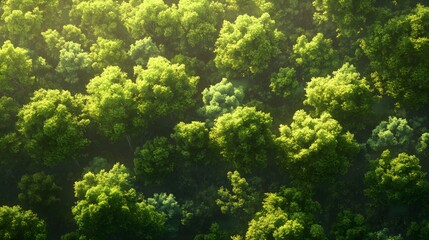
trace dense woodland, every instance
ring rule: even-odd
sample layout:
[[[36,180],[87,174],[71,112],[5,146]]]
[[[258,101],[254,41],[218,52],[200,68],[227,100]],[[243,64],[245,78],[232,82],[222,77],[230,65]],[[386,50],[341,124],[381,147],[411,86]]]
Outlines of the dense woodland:
[[[429,84],[429,2],[420,0],[79,0],[0,0],[0,239],[124,240],[128,239],[261,240],[265,239],[412,240],[429,239]]]

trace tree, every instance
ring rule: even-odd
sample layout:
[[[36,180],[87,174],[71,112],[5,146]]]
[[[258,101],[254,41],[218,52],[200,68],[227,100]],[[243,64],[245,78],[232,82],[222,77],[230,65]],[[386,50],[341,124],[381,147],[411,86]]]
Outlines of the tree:
[[[10,41],[5,41],[2,46],[0,50],[0,60],[1,64],[0,69],[0,93],[3,97],[4,95],[14,97],[19,99],[24,102],[26,101],[30,90],[31,90],[35,80],[33,75],[32,68],[32,61],[28,55],[28,51],[24,49],[19,47],[15,47]]]
[[[126,39],[124,28],[120,17],[121,17],[119,9],[119,1],[111,0],[90,0],[88,1],[74,0],[70,13],[70,17],[73,21],[76,24],[89,36],[92,38],[102,37],[105,38],[113,38],[121,36],[124,39]]]
[[[137,87],[129,78],[128,80],[126,73],[122,72],[120,68],[116,66],[107,66],[101,74],[91,79],[87,86],[88,97],[88,101],[85,108],[89,115],[98,126],[101,132],[112,141],[118,140],[126,134],[132,133],[134,128],[143,124],[143,123],[137,119],[137,106],[135,100],[137,93]]]
[[[251,187],[249,185],[247,181],[244,177],[241,177],[238,171],[232,172],[230,171],[226,174],[231,184],[231,190],[224,187],[220,187],[218,191],[219,198],[216,199],[216,203],[220,208],[222,213],[226,213],[237,214],[242,215],[242,213],[249,215],[251,215],[255,213],[257,202],[259,197],[257,192]]]
[[[310,81],[305,89],[306,93],[306,98],[304,103],[315,108],[315,113],[318,115],[325,111],[331,114],[333,118],[339,121],[348,129],[363,129],[373,117],[372,111],[375,100],[373,93],[365,78],[361,78],[355,67],[347,63],[345,63],[341,68],[333,72],[333,76],[320,77],[314,78]]]
[[[129,50],[127,53],[130,58],[135,62],[135,65],[146,66],[150,58],[153,57],[161,56],[162,50],[152,41],[151,37],[145,37],[145,38],[137,40],[134,44],[131,45]]]
[[[2,4],[1,21],[4,28],[4,32],[8,39],[10,39],[13,43],[22,47],[30,47],[38,42],[40,35],[39,33],[45,28],[53,27],[57,23],[59,19],[55,19],[55,17],[61,15],[61,13],[58,0],[41,0],[31,1],[7,0]]]
[[[134,170],[137,177],[143,179],[145,186],[152,183],[156,184],[160,184],[173,172],[175,164],[174,153],[173,151],[174,149],[172,145],[168,143],[168,139],[164,137],[159,137],[147,142],[140,148],[137,148],[135,152],[134,165]]]
[[[237,77],[241,78],[253,74],[261,73],[268,68],[272,60],[280,54],[280,49],[279,47],[283,34],[274,28],[274,22],[268,14],[264,14],[259,18],[247,15],[240,15],[233,23],[225,21],[215,44],[215,50],[216,56],[214,60],[218,69],[226,74],[227,77],[232,78]]]
[[[142,39],[145,37],[151,37],[156,43],[165,45],[168,50],[174,50],[178,42],[181,35],[181,27],[179,23],[179,13],[175,4],[169,6],[162,0],[147,0],[143,1],[132,1],[128,3],[124,1],[121,5],[121,12],[123,21],[126,28],[135,40]]]
[[[218,117],[224,114],[232,111],[242,103],[244,96],[244,92],[243,88],[238,87],[234,87],[234,85],[225,78],[223,78],[222,81],[203,90],[202,95],[202,99],[204,106],[199,109],[199,113],[206,118],[207,122],[212,125],[214,120]]]
[[[90,51],[91,51],[89,55],[92,62],[92,68],[97,72],[102,72],[103,69],[109,66],[123,66],[127,59],[127,54],[123,47],[123,41],[119,39],[106,39],[98,36],[96,43],[91,46]]]
[[[317,33],[309,42],[306,35],[302,35],[296,39],[296,43],[293,47],[293,57],[295,60],[297,67],[301,69],[301,73],[303,81],[308,81],[312,77],[318,77],[326,75],[339,66],[339,55],[337,51],[333,48],[331,39],[326,39],[323,33]]]
[[[11,164],[7,161],[15,157],[14,156],[20,149],[20,141],[15,131],[15,125],[17,118],[16,116],[19,110],[19,104],[13,99],[9,97],[3,96],[0,99],[0,160],[0,166],[4,164]],[[6,168],[5,166],[1,168]]]
[[[180,0],[178,4],[178,11],[181,30],[182,34],[180,37],[180,48],[182,53],[192,56],[200,57],[203,59],[208,59],[212,53],[217,34],[220,27],[219,21],[221,9],[221,7],[219,3],[215,1],[203,0]]]
[[[265,167],[269,159],[269,154],[273,147],[273,136],[270,129],[272,123],[272,119],[269,114],[258,111],[253,107],[237,107],[233,112],[225,114],[216,119],[213,127],[210,132],[210,138],[213,143],[220,148],[221,154],[226,160],[232,164],[233,168],[248,174],[252,170]]]
[[[138,110],[143,119],[146,119],[151,122],[161,117],[179,115],[183,113],[194,104],[194,96],[197,91],[197,86],[199,78],[195,76],[189,76],[185,70],[185,65],[181,64],[173,64],[165,58],[161,57],[149,58],[146,70],[139,66],[135,67],[136,82],[138,91],[137,102],[138,106]]]
[[[0,238],[6,240],[22,239],[23,240],[47,240],[46,226],[44,221],[38,218],[36,214],[29,210],[27,211],[23,210],[20,206],[0,206]]]
[[[387,121],[381,121],[372,131],[372,135],[367,141],[367,145],[371,151],[376,154],[381,154],[385,150],[389,150],[393,154],[397,154],[401,152],[408,152],[413,153],[424,154],[426,149],[427,140],[428,134],[427,132],[423,132],[419,138],[419,134],[423,131],[427,130],[418,126],[414,126],[413,121],[409,121],[405,118],[401,118],[390,116]]]
[[[355,37],[363,32],[365,27],[369,25],[367,19],[374,10],[376,0],[348,0],[344,1],[326,0],[314,0],[313,5],[316,11],[314,14],[315,21],[319,24],[326,22],[330,22],[334,23],[335,28],[337,32],[340,37]]]
[[[341,125],[326,112],[321,114],[319,118],[314,118],[309,115],[303,110],[298,110],[293,117],[293,121],[290,126],[284,125],[279,126],[280,136],[275,140],[283,154],[279,156],[279,163],[281,167],[288,170],[291,175],[296,180],[312,183],[317,183],[325,181],[331,181],[341,175],[346,173],[351,162],[359,149],[357,144],[354,139],[353,135],[348,132],[343,134]]]
[[[175,141],[176,150],[185,161],[185,166],[190,168],[190,165],[201,166],[210,163],[211,153],[210,155],[209,131],[203,122],[193,121],[190,123],[179,122],[174,128],[174,132],[171,134],[171,138]]]
[[[370,60],[370,66],[373,71],[372,76],[375,86],[381,93],[395,98],[402,106],[414,108],[420,108],[429,102],[429,79],[429,59],[425,57],[429,54],[429,32],[425,30],[429,25],[429,7],[418,4],[412,11],[406,14],[391,18],[387,23],[383,23],[375,24],[367,38],[362,41],[361,46],[364,52]]]
[[[25,174],[27,175],[22,176],[18,184],[18,187],[21,191],[18,196],[18,199],[22,202],[24,206],[27,206],[33,209],[45,209],[53,206],[51,205],[60,201],[59,194],[61,188],[55,183],[55,179],[53,175],[47,174],[43,172],[38,172],[31,175]]]
[[[266,197],[263,201],[262,209],[255,216],[250,222],[244,238],[251,240],[264,239],[327,239],[325,235],[323,227],[315,222],[315,214],[319,211],[320,206],[317,202],[313,201],[307,193],[294,188],[285,188],[277,193],[266,193]]]
[[[147,204],[132,186],[131,177],[124,165],[117,163],[108,171],[102,170],[96,174],[89,172],[84,175],[82,180],[75,182],[74,186],[76,203],[72,208],[72,212],[78,228],[78,232],[83,236],[90,239],[153,239],[159,237],[162,232],[165,221],[165,215],[156,211],[154,207]]]
[[[269,85],[271,89],[276,95],[281,96],[286,98],[287,97],[292,95],[297,92],[301,85],[297,78],[296,70],[295,69],[290,67],[285,67],[287,68],[280,68],[278,72],[271,75],[270,81],[270,85]]]
[[[88,53],[83,51],[80,44],[73,42],[66,42],[62,48],[59,53],[59,62],[56,68],[56,72],[60,74],[64,80],[66,82],[74,85],[79,82],[88,79],[91,72],[91,61]]]
[[[425,178],[426,174],[421,168],[419,159],[415,156],[404,153],[400,153],[395,157],[391,155],[388,149],[381,154],[380,158],[372,162],[372,167],[365,175],[365,182],[367,187],[364,194],[369,198],[371,206],[381,208],[381,207],[402,205],[409,206],[416,206],[425,202],[429,192],[429,184]]]
[[[332,234],[335,239],[340,240],[360,240],[365,239],[368,234],[369,228],[364,216],[360,214],[355,214],[348,210],[344,210],[337,215],[337,219],[332,228]]]
[[[22,107],[18,114],[17,130],[23,135],[24,146],[30,156],[37,161],[48,166],[52,166],[65,161],[72,161],[77,159],[81,154],[81,150],[88,145],[89,141],[85,136],[85,126],[89,124],[89,120],[82,115],[82,110],[83,104],[81,98],[72,96],[69,91],[51,90],[41,89],[35,92],[30,102]]]

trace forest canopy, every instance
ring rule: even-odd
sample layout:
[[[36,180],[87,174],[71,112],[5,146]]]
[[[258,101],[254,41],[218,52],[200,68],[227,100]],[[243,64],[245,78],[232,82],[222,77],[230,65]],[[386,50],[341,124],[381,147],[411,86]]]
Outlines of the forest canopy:
[[[301,0],[1,0],[0,5],[0,183],[0,239],[60,239],[64,240],[131,239],[257,240],[270,239],[407,240],[429,239],[429,78],[429,2],[421,0]]]

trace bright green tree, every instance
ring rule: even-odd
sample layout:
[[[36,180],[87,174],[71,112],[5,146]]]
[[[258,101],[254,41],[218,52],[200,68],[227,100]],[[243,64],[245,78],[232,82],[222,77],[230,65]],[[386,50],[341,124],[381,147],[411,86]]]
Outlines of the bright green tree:
[[[276,95],[281,96],[286,98],[287,97],[293,95],[297,92],[301,85],[297,78],[297,74],[295,69],[290,67],[286,67],[284,68],[280,68],[277,72],[272,74],[270,80],[270,85],[269,85],[271,89]]]
[[[220,208],[221,212],[225,214],[226,213],[237,214],[241,215],[244,213],[248,215],[251,215],[255,213],[257,202],[259,199],[258,193],[250,186],[245,178],[240,176],[240,173],[237,171],[231,172],[231,171],[227,173],[227,177],[231,184],[231,190],[224,187],[220,187],[218,191],[219,198],[216,199],[216,203]]]
[[[19,47],[15,47],[10,41],[5,41],[2,46],[0,50],[0,95],[4,96],[5,95],[20,99],[20,102],[26,101],[30,90],[31,90],[35,80],[33,75],[32,68],[32,61],[30,58],[27,50]]]
[[[82,114],[83,103],[81,98],[72,96],[69,91],[51,90],[41,89],[35,92],[30,102],[22,107],[18,114],[17,128],[23,137],[24,146],[30,156],[37,161],[48,166],[52,166],[62,162],[76,160],[81,154],[82,149],[90,143],[85,136],[85,127],[90,122]]]
[[[118,140],[126,134],[131,134],[135,126],[141,125],[139,120],[137,118],[137,108],[135,100],[135,96],[137,95],[137,87],[129,78],[128,80],[126,73],[122,72],[120,68],[116,66],[110,66],[105,68],[101,74],[91,79],[87,86],[88,100],[85,109],[97,125],[101,132],[112,141]]]
[[[306,35],[302,35],[296,39],[296,43],[293,47],[293,57],[295,60],[297,66],[301,71],[303,81],[308,81],[312,77],[319,77],[324,76],[328,74],[339,66],[339,56],[338,52],[332,45],[332,40],[325,38],[323,33],[318,33],[309,41]]]
[[[393,97],[402,105],[407,107],[420,108],[429,102],[429,69],[429,59],[426,57],[429,53],[429,31],[425,31],[429,26],[429,7],[418,4],[410,13],[395,17],[384,23],[379,23],[374,26],[369,36],[361,42],[361,47],[370,60],[370,66],[373,71],[372,78],[377,89],[383,94]]]
[[[203,164],[207,164],[210,162],[210,158],[209,131],[204,122],[193,121],[190,123],[179,122],[174,128],[174,131],[171,136],[175,143],[176,149],[181,156],[185,161],[186,165],[190,164],[198,166]]]
[[[284,125],[280,125],[280,135],[276,141],[283,154],[279,156],[279,162],[280,166],[288,170],[294,179],[312,183],[317,183],[323,181],[331,181],[347,172],[349,166],[358,151],[358,146],[352,134],[343,132],[341,125],[327,113],[323,113],[317,118],[313,118],[303,110],[298,110],[293,117],[293,121],[290,126]]]
[[[341,68],[333,72],[332,76],[312,78],[305,89],[306,93],[306,98],[304,103],[315,108],[315,112],[318,116],[325,111],[331,114],[333,118],[337,120],[343,124],[343,126],[349,129],[358,129],[363,128],[373,117],[372,110],[375,102],[375,98],[370,87],[365,78],[362,78],[354,66],[347,63],[345,63]]]
[[[367,187],[364,194],[369,198],[371,206],[376,207],[405,205],[410,206],[421,204],[425,202],[429,192],[429,184],[425,177],[426,173],[422,169],[419,159],[415,156],[404,153],[400,153],[396,157],[391,155],[388,149],[381,154],[380,158],[372,162],[372,167],[365,175],[365,182]]]
[[[131,176],[124,165],[116,163],[110,171],[102,170],[96,174],[89,172],[84,175],[82,180],[75,182],[74,186],[76,203],[72,208],[72,212],[80,234],[89,239],[156,239],[161,236],[166,218],[164,214],[157,212],[153,206],[147,204],[132,186]]]
[[[30,210],[26,211],[19,206],[15,206],[11,207],[7,206],[0,206],[0,238],[4,240],[47,240],[46,227],[45,222],[42,220],[34,213]]]
[[[54,176],[43,172],[38,172],[31,175],[25,174],[27,175],[22,176],[18,184],[18,187],[21,191],[18,196],[18,199],[22,202],[24,206],[27,206],[33,209],[46,209],[46,207],[50,207],[54,204],[60,201],[59,195],[61,188],[56,184]]]
[[[198,56],[207,59],[211,54],[213,50],[220,26],[219,17],[222,8],[218,2],[206,0],[180,0],[178,4],[178,11],[180,18],[179,20],[182,31],[182,35],[180,37],[180,45],[179,47],[182,53],[194,56]]]
[[[245,239],[253,240],[266,239],[311,239],[326,240],[326,238],[323,227],[319,224],[316,223],[315,215],[319,212],[320,206],[317,202],[313,201],[310,196],[303,191],[293,188],[285,188],[277,193],[267,193],[263,203],[261,211],[256,213],[254,219],[250,221],[248,228],[245,235]]]
[[[90,37],[95,39],[98,37],[108,38],[112,38],[119,37],[126,38],[126,36],[120,35],[125,33],[123,25],[121,19],[119,8],[120,4],[119,1],[113,0],[90,0],[86,1],[74,0],[72,6],[70,13],[70,17],[76,25],[77,25]]]
[[[155,120],[161,117],[178,115],[182,114],[194,104],[194,96],[197,91],[197,86],[199,78],[195,76],[189,76],[185,70],[185,65],[181,64],[173,64],[165,58],[161,57],[149,58],[146,70],[139,66],[135,67],[136,82],[138,91],[138,109],[143,119],[151,121]]]
[[[214,120],[218,117],[224,114],[232,111],[242,103],[244,96],[244,90],[239,87],[234,87],[234,85],[225,78],[223,78],[222,81],[203,90],[202,95],[202,99],[204,106],[199,109],[199,113],[206,118],[207,122],[212,125]]]
[[[233,22],[225,21],[215,45],[216,47],[214,51],[216,53],[215,62],[217,67],[221,72],[225,73],[227,77],[244,77],[253,74],[261,73],[268,68],[273,59],[280,54],[280,43],[284,35],[276,29],[274,25],[274,21],[270,18],[269,14],[264,14],[259,18],[247,15],[241,15]]]
[[[106,39],[98,36],[96,43],[93,44],[90,49],[90,58],[92,62],[92,68],[97,72],[102,72],[105,67],[112,66],[123,66],[127,59],[127,55],[123,45],[123,41],[119,39]]]
[[[163,137],[158,137],[154,139],[146,142],[141,148],[137,148],[135,152],[134,165],[134,170],[137,177],[143,180],[144,184],[148,185],[152,183],[156,184],[160,184],[164,182],[165,178],[169,176],[174,170],[175,163],[174,150],[173,146],[169,143],[167,138]]]
[[[233,112],[225,114],[216,119],[213,127],[210,132],[210,138],[213,143],[220,148],[221,154],[227,161],[231,163],[234,168],[245,173],[267,166],[269,159],[269,155],[273,147],[273,136],[270,129],[272,123],[272,119],[270,115],[266,113],[257,110],[253,107],[237,107]]]

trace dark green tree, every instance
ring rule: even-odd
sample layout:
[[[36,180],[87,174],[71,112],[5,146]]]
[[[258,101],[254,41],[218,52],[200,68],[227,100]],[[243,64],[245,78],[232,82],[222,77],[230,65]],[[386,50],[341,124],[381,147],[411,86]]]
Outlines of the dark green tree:
[[[163,137],[159,137],[152,140],[146,142],[141,148],[137,148],[135,152],[134,165],[134,169],[136,176],[142,180],[145,185],[152,184],[160,184],[164,183],[166,177],[168,177],[174,170],[175,163],[174,150],[173,146],[169,143],[167,138]]]
[[[22,205],[34,209],[45,209],[60,201],[59,194],[62,188],[56,184],[54,176],[43,172],[38,172],[31,175],[25,174],[27,175],[22,176],[18,184],[18,188],[22,191],[19,193],[18,198],[22,203]]]

